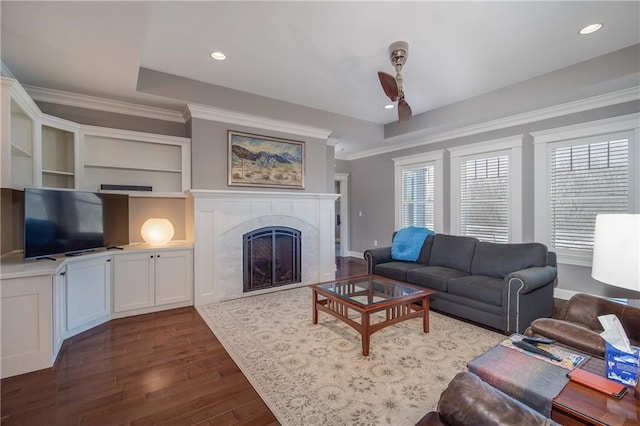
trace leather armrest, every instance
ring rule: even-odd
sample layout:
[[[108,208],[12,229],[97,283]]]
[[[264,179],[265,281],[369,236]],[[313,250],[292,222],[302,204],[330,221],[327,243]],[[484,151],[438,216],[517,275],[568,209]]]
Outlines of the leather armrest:
[[[605,341],[598,333],[582,325],[562,320],[550,318],[539,318],[531,323],[530,330],[534,335],[539,335],[553,339],[560,343],[574,348],[580,351],[599,357],[604,357],[605,351]]]
[[[449,384],[448,388],[442,393],[438,405],[438,411],[443,422],[449,425],[492,424],[501,425],[555,425],[556,423],[524,404],[514,399],[483,381],[473,373],[467,372],[461,372]]]

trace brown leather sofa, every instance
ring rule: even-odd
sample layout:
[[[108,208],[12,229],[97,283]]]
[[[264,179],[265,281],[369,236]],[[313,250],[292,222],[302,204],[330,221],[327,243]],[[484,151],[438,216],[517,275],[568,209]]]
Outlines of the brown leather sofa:
[[[560,343],[595,356],[604,357],[605,353],[605,343],[600,334],[603,330],[598,318],[599,315],[616,314],[632,345],[640,346],[640,309],[628,306],[598,297],[586,294],[575,294],[564,306],[558,318],[540,318],[533,321],[524,334],[530,336],[542,336],[554,339]]]
[[[468,426],[473,425],[502,425],[506,426],[513,425],[556,425],[558,424],[522,403],[514,399],[483,381],[473,373],[463,372],[457,374],[440,396],[437,410],[426,414],[415,426],[452,425]]]

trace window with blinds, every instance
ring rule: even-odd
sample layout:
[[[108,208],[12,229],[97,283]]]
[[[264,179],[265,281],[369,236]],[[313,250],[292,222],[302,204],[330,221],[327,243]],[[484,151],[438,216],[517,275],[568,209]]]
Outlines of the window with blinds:
[[[490,157],[461,160],[460,217],[460,231],[462,235],[473,236],[483,241],[507,243],[509,239],[509,155],[503,155]]]
[[[435,165],[428,165],[419,167],[407,169],[403,169],[401,175],[401,227],[417,226],[434,229],[435,190],[434,179]]]
[[[555,249],[592,250],[596,215],[600,213],[629,213],[629,138],[620,134],[603,141],[588,143],[577,141],[569,146],[558,144],[550,149],[550,190],[549,194],[550,242]]]

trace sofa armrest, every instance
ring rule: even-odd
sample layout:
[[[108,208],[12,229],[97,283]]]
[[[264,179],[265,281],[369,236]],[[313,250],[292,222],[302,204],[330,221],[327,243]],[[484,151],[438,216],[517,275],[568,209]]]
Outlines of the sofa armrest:
[[[549,318],[539,318],[531,323],[525,334],[542,336],[556,340],[559,343],[569,346],[586,353],[600,357],[604,357],[605,351],[605,341],[598,333],[579,324],[561,320]]]
[[[374,267],[378,264],[384,263],[392,261],[391,252],[391,246],[387,247],[382,247],[369,249],[364,252],[364,258],[367,262],[368,266],[368,273],[373,274]]]
[[[536,318],[551,317],[553,313],[553,289],[557,276],[557,268],[550,266],[543,267],[532,267],[520,270],[509,274],[505,277],[503,287],[502,304],[506,317],[506,331],[512,333],[522,333]]]
[[[449,384],[447,389],[441,394],[438,406],[438,412],[443,422],[449,425],[491,424],[496,425],[558,425],[553,421],[528,406],[516,400],[497,389],[470,372],[463,372],[457,374]]]
[[[522,287],[519,292],[522,294],[526,294],[555,281],[557,276],[557,268],[550,266],[546,266],[542,267],[532,267],[513,272],[509,274],[505,277],[504,281],[508,286],[519,283]]]

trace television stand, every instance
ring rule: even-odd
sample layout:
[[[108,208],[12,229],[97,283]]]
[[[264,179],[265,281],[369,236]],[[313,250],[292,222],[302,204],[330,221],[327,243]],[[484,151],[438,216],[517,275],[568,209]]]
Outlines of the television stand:
[[[107,249],[105,250],[115,249],[120,250],[124,250],[124,248],[123,247],[115,246],[109,246],[105,248]]]
[[[40,260],[44,259],[53,261],[57,261],[58,260],[54,258],[49,256],[43,256],[45,257],[40,257],[35,260]]]
[[[83,250],[85,251],[66,253],[65,256],[68,257],[72,257],[79,256],[83,255],[87,253],[95,252],[95,250],[91,249],[93,250]]]

